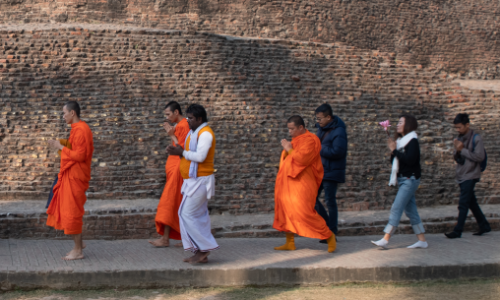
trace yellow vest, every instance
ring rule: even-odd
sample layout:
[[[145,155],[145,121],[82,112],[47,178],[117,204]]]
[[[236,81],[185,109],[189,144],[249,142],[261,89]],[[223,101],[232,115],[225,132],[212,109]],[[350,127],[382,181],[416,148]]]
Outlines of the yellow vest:
[[[213,139],[211,147],[208,152],[206,159],[202,162],[198,164],[197,177],[213,175],[214,171],[214,161],[215,149],[216,141],[215,136],[211,128],[206,126],[200,130],[198,134],[198,138],[204,132],[208,132],[212,135]],[[191,162],[182,156],[180,164],[180,172],[183,179],[187,179],[191,177],[189,177],[189,171]],[[185,150],[189,152],[189,147],[191,136],[189,136],[185,142]]]

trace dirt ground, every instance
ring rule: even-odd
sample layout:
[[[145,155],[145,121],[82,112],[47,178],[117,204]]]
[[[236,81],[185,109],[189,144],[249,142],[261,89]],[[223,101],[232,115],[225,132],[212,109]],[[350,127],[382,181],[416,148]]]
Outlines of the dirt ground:
[[[194,289],[190,288],[164,289],[130,290],[92,290],[70,291],[39,290],[31,291],[13,291],[0,294],[0,299],[11,300],[17,299],[22,300],[34,299],[53,300],[87,300],[94,299],[105,300],[120,299],[143,300],[160,300],[164,299],[181,300],[215,300],[238,299],[247,300],[264,299],[269,300],[302,299],[365,300],[363,299],[378,300],[423,299],[427,300],[462,299],[479,299],[483,300],[492,299],[500,299],[500,279],[498,280],[456,281],[438,282],[431,282],[407,284],[350,284],[326,286],[304,287],[242,287]]]

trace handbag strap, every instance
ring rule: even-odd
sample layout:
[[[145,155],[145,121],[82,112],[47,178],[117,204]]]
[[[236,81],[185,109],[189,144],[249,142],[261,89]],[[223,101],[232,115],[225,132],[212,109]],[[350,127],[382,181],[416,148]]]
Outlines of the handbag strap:
[[[329,129],[328,129],[320,140],[322,142],[328,135],[333,129],[331,128]]]

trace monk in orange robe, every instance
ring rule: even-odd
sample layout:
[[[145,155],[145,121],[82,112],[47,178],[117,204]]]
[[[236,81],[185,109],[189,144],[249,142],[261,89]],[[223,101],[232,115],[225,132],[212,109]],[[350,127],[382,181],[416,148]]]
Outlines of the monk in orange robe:
[[[181,193],[181,188],[183,183],[183,179],[179,169],[181,158],[175,155],[170,155],[167,160],[165,169],[166,169],[167,180],[157,208],[157,213],[155,219],[156,227],[157,231],[162,237],[154,241],[148,241],[153,245],[157,247],[169,247],[169,239],[181,240],[178,211],[183,197]],[[184,148],[185,139],[190,130],[187,120],[183,117],[180,105],[176,101],[171,101],[166,106],[164,112],[168,121],[163,125],[169,136],[171,137],[173,146],[178,145]],[[175,127],[170,125],[168,122],[177,124]],[[181,247],[182,242],[175,245]]]
[[[288,121],[287,127],[292,139],[291,143],[285,139],[280,142],[284,150],[281,155],[279,172],[276,179],[275,192],[275,217],[273,227],[280,231],[286,232],[286,242],[283,246],[275,247],[275,250],[295,250],[294,234],[311,238],[326,239],[328,244],[328,252],[333,252],[336,248],[335,236],[328,227],[324,219],[316,212],[315,207],[317,192],[322,180],[324,172],[320,155],[321,143],[318,137],[306,130],[304,120],[299,116],[292,116]]]
[[[64,119],[72,127],[68,141],[71,146],[71,149],[62,145],[59,140],[52,140],[48,142],[50,147],[61,151],[61,156],[60,171],[58,175],[58,181],[53,190],[54,195],[47,211],[48,216],[47,225],[53,227],[58,230],[64,230],[65,235],[71,235],[74,242],[74,248],[62,259],[67,260],[75,260],[84,258],[83,251],[84,245],[82,239],[82,232],[84,209],[84,205],[86,201],[86,194],[91,176],[91,162],[94,149],[93,144],[93,136],[89,127],[84,121],[80,120],[80,107],[78,103],[74,101],[70,101],[63,107]]]

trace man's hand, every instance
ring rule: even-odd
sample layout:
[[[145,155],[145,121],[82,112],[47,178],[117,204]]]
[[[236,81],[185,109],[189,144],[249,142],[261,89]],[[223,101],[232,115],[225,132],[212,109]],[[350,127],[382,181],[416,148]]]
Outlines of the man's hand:
[[[397,145],[395,141],[390,138],[389,137],[387,143],[388,147],[391,151],[392,153],[397,147]]]
[[[176,146],[171,146],[173,145],[168,146],[166,150],[169,155],[173,155],[182,156],[182,154],[184,150],[181,146],[177,144]]]
[[[457,152],[462,152],[460,151],[464,148],[464,144],[460,141],[458,139],[454,139],[454,146]]]
[[[175,126],[172,126],[166,122],[163,125],[164,128],[169,136],[174,136],[175,132]]]
[[[284,150],[288,152],[293,149],[292,145],[293,144],[285,139],[282,139],[281,142],[281,144],[284,149]]]
[[[64,146],[60,144],[61,143],[57,140],[49,140],[48,143],[49,147],[57,150],[63,150]]]

